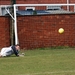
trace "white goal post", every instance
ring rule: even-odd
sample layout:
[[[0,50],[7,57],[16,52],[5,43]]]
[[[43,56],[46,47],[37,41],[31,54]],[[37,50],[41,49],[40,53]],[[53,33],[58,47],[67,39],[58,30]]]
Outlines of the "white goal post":
[[[15,36],[15,44],[18,44],[19,43],[18,39],[17,28],[17,18],[16,11],[16,7],[21,6],[39,6],[37,7],[42,6],[68,6],[66,7],[70,6],[74,6],[74,13],[75,11],[75,4],[15,4],[13,5],[14,9],[14,24]]]

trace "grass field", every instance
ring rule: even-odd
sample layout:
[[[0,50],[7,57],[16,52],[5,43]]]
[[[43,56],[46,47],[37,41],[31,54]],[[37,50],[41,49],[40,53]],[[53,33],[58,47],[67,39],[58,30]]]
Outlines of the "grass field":
[[[0,75],[75,75],[75,48],[60,48],[62,49],[53,48],[55,49],[51,48],[44,48],[46,49],[41,48],[43,49],[29,50],[23,51],[25,52],[25,56],[23,57],[18,57],[12,56],[10,57],[0,58]]]

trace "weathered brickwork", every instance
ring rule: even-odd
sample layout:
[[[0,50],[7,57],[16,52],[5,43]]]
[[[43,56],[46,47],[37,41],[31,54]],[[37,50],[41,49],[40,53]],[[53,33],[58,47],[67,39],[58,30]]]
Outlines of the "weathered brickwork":
[[[18,17],[18,29],[19,41],[21,45],[22,48],[27,48],[25,49],[33,48],[44,47],[59,46],[75,46],[75,20],[74,22],[75,18],[75,14],[71,15],[73,14],[69,15],[68,14],[66,15],[50,15],[34,16],[22,16]],[[59,34],[58,31],[59,28],[64,28],[65,32],[63,34]]]
[[[75,46],[75,14],[57,14],[53,15],[49,14],[51,15],[41,15],[25,16],[18,16],[17,20],[18,32],[19,42],[21,46],[21,48],[29,49],[43,47],[61,46],[71,46],[71,47]],[[5,46],[9,46],[10,44],[10,17],[8,17],[0,16],[0,48],[4,47]],[[66,0],[16,0],[16,3],[20,4],[24,3],[22,4],[36,4],[34,3],[38,4],[36,3],[40,4],[43,4],[48,3],[46,4],[55,3],[65,3],[68,1]],[[0,5],[10,5],[11,3],[10,1],[12,0],[0,0]],[[59,28],[64,28],[65,32],[63,34],[59,34],[58,31]],[[71,4],[72,3],[75,3],[75,0],[69,0]],[[72,11],[74,8],[74,7],[70,7]]]
[[[10,18],[8,17],[0,17],[0,48],[5,46],[9,46],[10,44]]]
[[[18,21],[17,19],[18,27],[18,32],[19,42],[21,46],[21,48],[29,49],[34,48],[44,47],[59,46],[71,46],[71,47],[75,46],[75,14],[58,14],[56,15],[38,15],[34,16],[36,15],[32,16],[18,16]],[[0,48],[4,46],[9,46],[10,44],[10,17],[0,17]],[[65,32],[63,34],[59,34],[58,31],[59,28],[64,28]]]
[[[66,3],[68,1],[66,0],[16,0],[16,3],[19,4],[32,4],[39,3],[37,4],[42,3],[44,4],[45,3],[49,4],[47,3]],[[0,0],[0,5],[2,5],[11,4],[11,0]],[[75,3],[75,0],[69,0],[70,3]]]

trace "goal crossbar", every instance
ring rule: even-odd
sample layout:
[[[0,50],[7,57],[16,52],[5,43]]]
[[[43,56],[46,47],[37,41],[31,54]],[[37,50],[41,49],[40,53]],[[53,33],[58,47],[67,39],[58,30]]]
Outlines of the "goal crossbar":
[[[75,4],[14,4],[14,6],[74,6]]]

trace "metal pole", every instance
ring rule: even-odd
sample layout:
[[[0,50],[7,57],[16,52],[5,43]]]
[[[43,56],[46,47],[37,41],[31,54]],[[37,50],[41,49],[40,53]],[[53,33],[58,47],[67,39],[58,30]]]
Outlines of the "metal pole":
[[[67,5],[67,9],[68,12],[69,10],[69,6]],[[67,3],[68,5],[69,4],[69,0],[67,0]]]
[[[13,0],[13,4],[16,4],[16,0]]]
[[[75,4],[15,4],[15,6],[74,6]]]
[[[14,4],[14,25],[15,37],[15,44],[18,44],[19,43],[18,40],[17,28],[17,23],[16,12],[16,6]]]
[[[75,11],[75,4],[74,6],[74,13]]]
[[[13,29],[14,22],[12,18],[10,20],[10,31],[11,41],[11,45],[15,44],[14,43],[14,27]],[[10,10],[10,13],[13,17],[13,10],[14,12],[13,7],[13,0],[11,0],[11,4],[12,6]]]
[[[11,18],[10,21],[10,29],[11,41],[11,45],[14,45],[15,41],[14,30],[14,19]],[[12,6],[10,10],[11,11],[10,13],[14,18],[14,12],[13,5],[16,4],[16,0],[11,0],[11,4]]]

